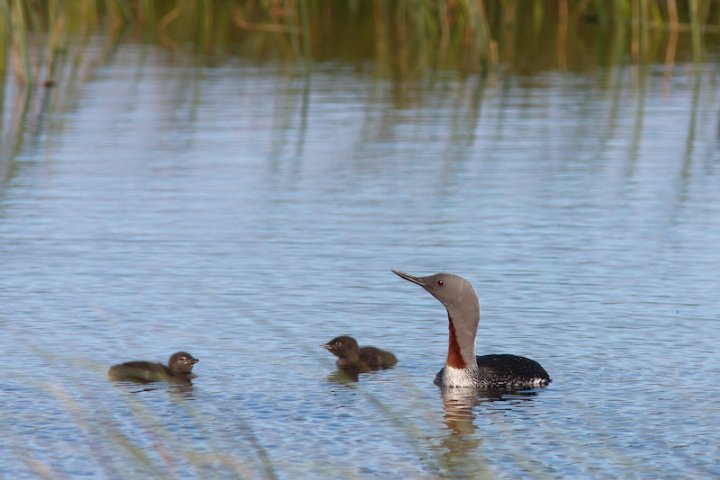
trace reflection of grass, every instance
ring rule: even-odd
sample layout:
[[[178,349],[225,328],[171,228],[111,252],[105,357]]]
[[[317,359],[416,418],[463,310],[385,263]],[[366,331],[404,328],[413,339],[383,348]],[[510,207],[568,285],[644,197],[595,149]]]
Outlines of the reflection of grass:
[[[696,62],[700,60],[706,33],[719,31],[720,5],[709,0],[615,0],[611,2],[554,0],[535,1],[530,9],[524,2],[492,0],[416,0],[345,2],[326,0],[300,0],[215,2],[90,0],[34,2],[14,0],[0,3],[0,68],[5,69],[8,49],[12,52],[12,68],[23,82],[57,81],[56,61],[72,38],[96,32],[114,35],[126,31],[131,39],[155,42],[175,50],[190,45],[203,55],[223,55],[230,51],[261,60],[268,57],[302,61],[341,57],[358,60],[373,58],[391,75],[405,77],[424,68],[451,68],[469,72],[490,70],[501,64],[525,70],[543,68],[574,68],[601,51],[607,53],[617,30],[629,30],[629,44],[622,45],[635,61],[660,61],[666,48],[667,32],[690,32],[687,45],[681,45]]]
[[[628,58],[642,65],[652,62],[665,63],[668,77],[677,61],[701,62],[705,45],[716,40],[720,21],[720,3],[703,0],[627,0],[572,2],[565,0],[541,0],[529,8],[524,2],[491,0],[416,0],[340,2],[329,0],[267,0],[222,2],[91,0],[32,2],[21,0],[0,0],[0,108],[9,92],[16,105],[7,128],[1,128],[0,180],[12,176],[14,155],[23,144],[25,116],[40,115],[45,107],[43,96],[21,86],[47,86],[63,91],[52,94],[55,100],[72,96],[87,66],[105,63],[121,41],[159,44],[164,48],[197,54],[196,58],[213,63],[219,57],[235,55],[262,62],[267,59],[303,64],[305,72],[301,135],[305,130],[313,63],[327,60],[366,64],[370,61],[377,76],[393,78],[399,85],[418,81],[426,70],[447,69],[464,72],[493,73],[497,68],[525,75],[549,69],[585,70],[622,65]],[[483,81],[477,81],[479,88],[471,118],[459,120],[458,125],[471,135],[482,96]],[[106,45],[99,58],[89,59],[88,46],[97,43],[99,37]],[[5,89],[8,77],[16,79],[17,89]],[[648,68],[638,68],[640,75],[648,75]],[[297,154],[302,153],[302,141],[298,141]],[[458,106],[466,100],[458,95]]]

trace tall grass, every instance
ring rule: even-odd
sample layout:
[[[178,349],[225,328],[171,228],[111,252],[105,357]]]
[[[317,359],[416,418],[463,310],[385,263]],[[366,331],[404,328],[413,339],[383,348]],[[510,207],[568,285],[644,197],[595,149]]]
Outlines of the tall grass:
[[[225,2],[166,0],[76,0],[72,2],[21,0],[1,0],[0,8],[0,70],[8,69],[7,57],[12,58],[11,68],[23,84],[55,82],[57,74],[57,58],[72,40],[96,33],[116,35],[122,31],[133,41],[153,42],[176,49],[192,46],[205,55],[243,54],[262,59],[270,56],[309,63],[327,58],[374,59],[395,75],[406,76],[424,68],[452,68],[470,72],[491,70],[501,65],[512,68],[574,68],[587,54],[608,44],[618,30],[630,30],[630,44],[622,46],[636,62],[662,61],[667,32],[691,32],[691,43],[689,47],[693,60],[701,61],[705,36],[711,33],[713,42],[720,29],[720,4],[707,0],[589,0],[578,2],[567,0],[541,0],[531,4],[514,0],[400,0],[388,2],[382,0],[337,2],[330,0],[258,0]]]

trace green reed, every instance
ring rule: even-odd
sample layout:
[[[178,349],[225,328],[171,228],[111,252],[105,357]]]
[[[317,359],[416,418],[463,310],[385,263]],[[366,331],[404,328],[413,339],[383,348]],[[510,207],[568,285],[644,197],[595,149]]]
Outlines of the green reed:
[[[707,0],[625,0],[601,1],[542,0],[535,2],[488,0],[377,0],[340,2],[329,0],[265,0],[217,2],[206,0],[76,0],[72,2],[20,0],[1,0],[0,5],[0,69],[13,71],[24,84],[57,80],[57,58],[71,39],[94,33],[116,35],[122,31],[130,37],[176,49],[193,45],[197,52],[210,56],[225,55],[230,52],[260,59],[271,57],[308,63],[330,57],[361,60],[373,59],[389,73],[404,77],[427,68],[447,68],[470,72],[490,71],[500,64],[513,68],[574,68],[586,51],[605,46],[617,30],[629,30],[629,45],[623,46],[634,62],[661,61],[665,56],[662,52],[667,32],[678,31],[691,33],[690,55],[693,61],[700,62],[706,37],[720,32],[720,4]]]

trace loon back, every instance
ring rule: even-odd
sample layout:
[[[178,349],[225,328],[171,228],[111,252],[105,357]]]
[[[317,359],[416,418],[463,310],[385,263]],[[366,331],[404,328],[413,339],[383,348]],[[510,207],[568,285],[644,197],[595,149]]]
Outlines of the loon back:
[[[552,381],[545,369],[538,362],[525,357],[508,354],[492,354],[490,355],[476,356],[477,370],[471,368],[472,374],[478,388],[493,389],[513,389],[534,388],[547,386]],[[437,374],[434,381],[436,385],[443,386],[443,378],[446,368],[442,368]]]

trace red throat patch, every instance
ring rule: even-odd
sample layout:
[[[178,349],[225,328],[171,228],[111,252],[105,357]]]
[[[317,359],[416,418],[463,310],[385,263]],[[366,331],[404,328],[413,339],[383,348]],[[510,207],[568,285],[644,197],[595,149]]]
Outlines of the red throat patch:
[[[447,360],[447,365],[454,368],[466,368],[466,363],[462,356],[460,346],[456,337],[456,334],[453,322],[451,317],[448,317],[449,323],[449,346]]]

